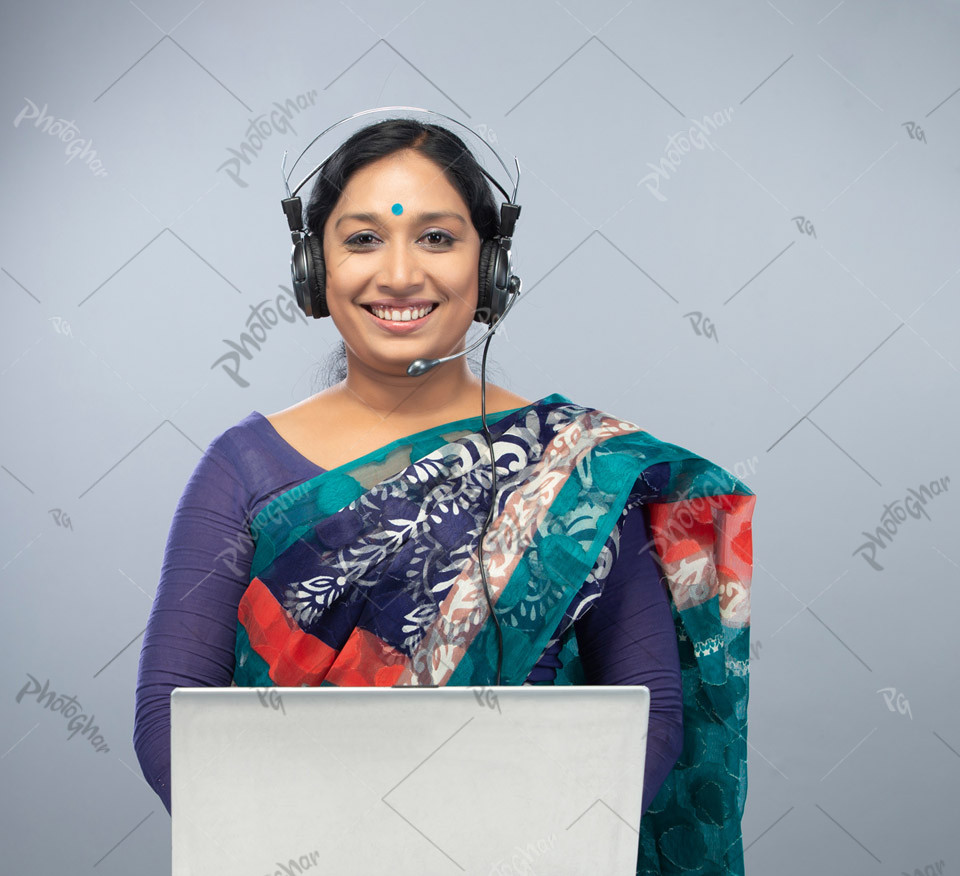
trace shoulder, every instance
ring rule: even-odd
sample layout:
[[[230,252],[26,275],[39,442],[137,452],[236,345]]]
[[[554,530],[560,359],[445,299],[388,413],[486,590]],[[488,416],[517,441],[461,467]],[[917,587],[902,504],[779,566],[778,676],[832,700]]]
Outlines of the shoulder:
[[[262,415],[272,423],[293,422],[323,406],[325,397],[322,393],[296,403],[288,407],[272,413]]]
[[[499,386],[487,383],[487,409],[491,411],[510,410],[527,406],[533,403],[533,401]]]
[[[343,394],[332,387],[317,393],[286,408],[270,413],[262,415],[281,435],[305,428],[316,429],[326,423],[335,422],[344,416]]]
[[[642,434],[645,439],[660,443],[646,428],[638,424],[640,420],[622,416],[623,412],[612,413],[587,403],[578,402],[560,393],[551,393],[535,403],[545,412],[548,422],[556,428],[576,423],[588,433],[594,433],[608,437],[621,434]]]
[[[257,411],[251,411],[241,419],[223,429],[209,440],[205,453],[237,463],[244,452],[251,445],[261,441],[267,419],[264,415]]]
[[[239,420],[216,433],[209,441],[196,465],[190,479],[194,492],[199,487],[210,501],[217,501],[224,508],[228,506],[239,516],[245,516],[263,491],[270,488],[276,478],[271,464],[278,456],[277,449],[273,444],[276,438],[266,417],[258,411],[252,411]]]

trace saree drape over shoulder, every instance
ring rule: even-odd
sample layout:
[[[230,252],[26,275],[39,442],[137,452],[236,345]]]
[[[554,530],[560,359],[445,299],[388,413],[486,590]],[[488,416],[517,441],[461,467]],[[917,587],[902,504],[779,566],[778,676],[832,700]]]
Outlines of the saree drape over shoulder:
[[[753,492],[718,465],[682,447],[660,441],[637,426],[554,394],[520,409],[487,417],[497,457],[498,502],[483,546],[491,595],[503,635],[502,684],[522,684],[548,646],[561,642],[556,684],[585,684],[573,623],[599,595],[618,550],[618,523],[625,509],[645,504],[653,537],[652,548],[669,589],[681,663],[684,709],[684,748],[640,822],[638,873],[743,873],[741,824],[747,788],[746,752]],[[488,685],[496,682],[497,642],[478,568],[478,538],[489,507],[492,463],[478,417],[414,434],[285,491],[262,509],[250,526],[256,545],[249,584],[239,605],[234,680],[237,685]]]

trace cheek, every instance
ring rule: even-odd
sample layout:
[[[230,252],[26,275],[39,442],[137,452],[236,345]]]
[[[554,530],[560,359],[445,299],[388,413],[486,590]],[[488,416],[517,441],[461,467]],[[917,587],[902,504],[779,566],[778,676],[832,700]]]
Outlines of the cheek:
[[[355,257],[356,254],[348,251],[336,249],[329,253],[324,252],[324,261],[327,285],[335,288],[349,290],[364,281],[365,276],[363,260]]]
[[[478,298],[478,266],[476,262],[471,261],[457,265],[436,278],[451,295],[452,301],[459,307],[472,312],[476,310]]]
[[[336,324],[337,317],[358,320],[364,314],[355,312],[356,308],[352,307],[353,298],[370,283],[369,273],[359,272],[360,261],[334,254],[334,258],[339,261],[328,265],[325,287],[326,304]]]

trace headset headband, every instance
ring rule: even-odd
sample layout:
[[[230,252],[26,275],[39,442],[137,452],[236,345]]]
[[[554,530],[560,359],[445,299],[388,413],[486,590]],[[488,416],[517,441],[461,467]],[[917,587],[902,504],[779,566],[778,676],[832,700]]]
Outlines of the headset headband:
[[[293,198],[299,191],[323,166],[333,153],[329,153],[297,186],[292,193],[289,186],[289,180],[296,166],[312,145],[329,131],[358,117],[375,112],[402,110],[408,110],[441,116],[468,131],[479,139],[491,150],[509,179],[507,167],[500,156],[486,140],[466,125],[442,113],[422,108],[409,106],[385,106],[360,111],[331,125],[311,140],[291,166],[289,176],[285,170],[287,151],[284,151],[281,163],[281,170],[288,199]],[[519,163],[514,155],[517,176],[512,198],[496,179],[478,164],[480,170],[502,194],[509,204],[515,205],[520,173]]]

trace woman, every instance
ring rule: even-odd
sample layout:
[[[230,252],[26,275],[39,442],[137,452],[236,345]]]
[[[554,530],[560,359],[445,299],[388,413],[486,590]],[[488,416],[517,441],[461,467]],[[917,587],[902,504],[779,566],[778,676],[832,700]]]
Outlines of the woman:
[[[651,692],[638,872],[742,872],[740,825],[746,789],[746,718],[752,492],[710,461],[617,419],[554,394],[536,402],[487,383],[486,420],[496,457],[495,478],[481,416],[481,385],[462,356],[411,378],[408,365],[461,352],[477,312],[481,246],[498,233],[498,210],[478,164],[460,139],[443,127],[394,118],[357,131],[325,163],[306,210],[307,228],[322,251],[324,306],[343,338],[346,377],[295,406],[266,417],[255,411],[211,441],[183,493],[171,526],[161,577],[141,652],[134,743],[145,775],[169,810],[169,692],[175,685],[319,685],[520,684],[645,684]],[[477,549],[489,513],[489,532]]]

